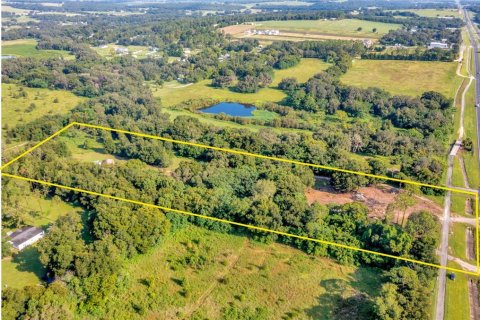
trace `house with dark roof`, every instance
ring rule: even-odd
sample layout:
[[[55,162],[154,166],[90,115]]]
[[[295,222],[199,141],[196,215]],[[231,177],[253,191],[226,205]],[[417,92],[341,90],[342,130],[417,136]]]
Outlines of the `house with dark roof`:
[[[10,239],[9,241],[15,249],[20,250],[24,249],[24,248],[29,246],[44,237],[45,233],[43,229],[37,227],[31,226],[26,226],[22,228],[8,234]]]

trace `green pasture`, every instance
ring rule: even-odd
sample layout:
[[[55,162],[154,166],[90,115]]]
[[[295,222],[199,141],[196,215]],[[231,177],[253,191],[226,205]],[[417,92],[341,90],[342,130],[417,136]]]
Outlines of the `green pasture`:
[[[453,99],[456,91],[462,80],[456,76],[457,62],[450,62],[402,61],[395,60],[354,60],[351,68],[341,77],[341,81],[346,84],[364,88],[371,87],[379,87],[393,94],[402,95],[418,96],[424,92],[433,90],[441,93],[448,97]]]

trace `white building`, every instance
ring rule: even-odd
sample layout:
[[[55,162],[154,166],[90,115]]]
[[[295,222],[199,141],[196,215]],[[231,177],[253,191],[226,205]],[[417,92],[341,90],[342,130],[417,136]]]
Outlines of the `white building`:
[[[39,240],[44,237],[45,233],[42,229],[37,227],[31,226],[26,226],[14,232],[9,233],[8,235],[10,239],[9,241],[16,250],[21,250],[31,245]]]
[[[444,49],[448,49],[449,47],[447,43],[439,42],[431,42],[429,46],[428,47],[429,49],[436,48]]]

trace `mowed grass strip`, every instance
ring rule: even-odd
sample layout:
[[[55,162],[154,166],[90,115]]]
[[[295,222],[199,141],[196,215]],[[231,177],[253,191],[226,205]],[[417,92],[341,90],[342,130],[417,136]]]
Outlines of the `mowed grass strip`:
[[[473,152],[464,152],[463,154],[466,172],[467,172],[467,177],[471,188],[480,188],[480,173],[479,164],[477,156],[478,154],[477,145],[477,126],[479,125],[476,120],[475,99],[475,88],[476,84],[474,79],[466,95],[465,111],[464,120],[465,137],[471,138],[473,143]]]
[[[2,56],[32,57],[39,58],[64,57],[72,59],[75,57],[67,51],[61,50],[38,50],[36,47],[37,41],[33,39],[17,39],[19,40],[3,41],[1,45],[2,51]]]
[[[150,253],[138,257],[129,264],[125,271],[128,276],[127,285],[109,298],[109,308],[106,312],[111,316],[118,314],[130,319],[151,318],[161,319],[184,318],[221,319],[223,309],[233,305],[241,309],[247,308],[251,309],[260,308],[267,309],[269,319],[280,319],[290,314],[296,314],[296,318],[331,318],[335,310],[344,299],[359,294],[375,295],[380,285],[380,271],[373,269],[344,266],[327,259],[309,256],[303,252],[284,245],[274,244],[267,245],[253,242],[244,237],[209,231],[199,227],[189,226],[166,237],[161,245]]]
[[[281,102],[286,96],[282,91],[277,89],[278,84],[283,78],[294,77],[300,82],[304,82],[316,74],[322,72],[331,65],[319,59],[302,59],[298,65],[291,68],[280,70],[275,70],[272,83],[269,87],[260,89],[257,93],[244,93],[236,92],[228,88],[216,88],[211,86],[211,80],[205,80],[191,84],[182,84],[176,81],[167,82],[161,87],[151,84],[152,91],[154,96],[161,99],[162,106],[167,107],[175,105],[188,100],[194,99],[209,98],[224,101],[229,101],[257,105],[266,102]]]
[[[4,128],[7,127],[11,128],[20,123],[27,123],[46,115],[65,114],[86,99],[75,95],[69,91],[63,90],[55,90],[39,88],[31,88],[15,84],[2,84],[2,124]],[[25,94],[22,94],[22,89]]]
[[[457,272],[455,280],[451,280],[447,278],[446,282],[445,305],[445,320],[470,319],[470,312],[469,299],[468,286],[469,276]],[[448,263],[448,267],[459,269],[462,269],[459,265],[453,262],[449,261]],[[447,273],[451,273],[450,271]]]
[[[283,31],[301,32],[326,34],[344,36],[356,37],[379,38],[390,30],[394,30],[400,28],[400,24],[385,23],[354,19],[344,19],[340,20],[292,20],[278,21],[274,20],[258,22],[251,29],[276,29]],[[373,29],[377,29],[374,33]]]
[[[462,80],[460,77],[456,76],[457,62],[451,62],[402,61],[387,60],[354,60],[351,68],[341,78],[341,82],[345,84],[364,88],[373,87],[379,87],[393,94],[400,95],[418,96],[427,91],[437,91],[449,98],[454,98],[456,91]]]

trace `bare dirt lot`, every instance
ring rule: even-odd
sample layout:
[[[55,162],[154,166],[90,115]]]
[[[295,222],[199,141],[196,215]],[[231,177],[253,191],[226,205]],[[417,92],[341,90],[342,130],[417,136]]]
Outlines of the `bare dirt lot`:
[[[369,217],[376,218],[383,218],[386,214],[389,206],[393,213],[393,221],[396,222],[406,221],[410,214],[420,211],[425,211],[430,212],[438,216],[442,215],[442,208],[431,200],[415,195],[411,195],[411,202],[404,210],[398,205],[399,195],[405,191],[383,184],[373,187],[362,187],[356,192],[341,193],[328,186],[317,187],[316,189],[308,189],[306,194],[309,204],[316,202],[327,205],[332,204],[344,204],[358,201],[366,204],[370,212]]]
[[[229,34],[235,36],[235,35],[244,34],[245,32],[246,31],[251,29],[254,28],[254,25],[247,25],[241,24],[243,25],[233,25],[225,27],[220,29],[220,31],[226,33],[224,34]]]

